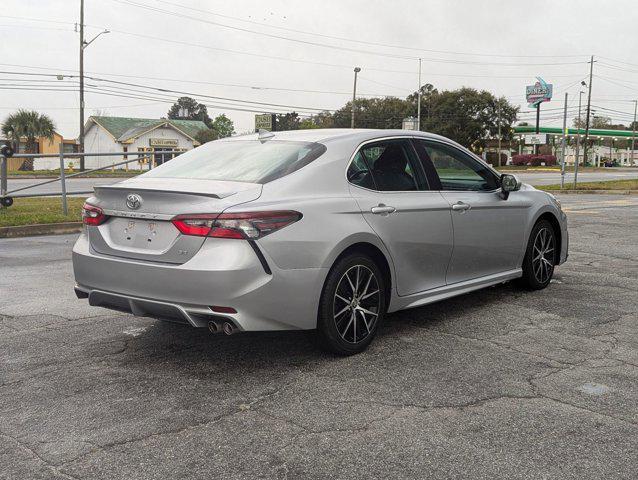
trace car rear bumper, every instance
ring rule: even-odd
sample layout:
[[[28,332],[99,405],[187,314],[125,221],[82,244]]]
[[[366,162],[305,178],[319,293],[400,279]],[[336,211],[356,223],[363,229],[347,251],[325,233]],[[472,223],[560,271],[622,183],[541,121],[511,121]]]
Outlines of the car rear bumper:
[[[212,320],[229,320],[237,329],[245,331],[301,329],[315,329],[319,296],[328,269],[318,268],[281,270],[264,253],[262,261],[248,242],[228,239],[207,239],[201,249],[187,263],[176,265],[139,261],[98,254],[91,249],[86,235],[82,234],[73,248],[73,262],[77,296],[86,298],[94,305],[135,314],[190,324],[197,327],[204,327]],[[210,306],[231,307],[238,313],[214,313]],[[269,269],[264,269],[263,259],[268,263]]]

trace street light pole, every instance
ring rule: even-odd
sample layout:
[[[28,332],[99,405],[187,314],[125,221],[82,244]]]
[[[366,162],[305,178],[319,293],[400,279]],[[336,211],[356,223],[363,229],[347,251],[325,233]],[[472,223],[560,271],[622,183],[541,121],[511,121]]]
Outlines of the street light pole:
[[[84,139],[85,135],[84,116],[85,103],[84,100],[84,50],[102,34],[110,33],[109,30],[104,30],[93,37],[90,41],[86,42],[84,35],[84,0],[80,0],[80,23],[79,27],[80,37],[79,62],[79,75],[80,105],[79,109],[80,113],[80,125],[78,141],[79,143],[79,152],[84,154]],[[85,156],[80,156],[80,170],[85,171]]]
[[[354,70],[354,76],[353,97],[352,101],[351,118],[351,128],[355,129],[354,128],[355,122],[355,104],[356,96],[357,78],[357,74],[361,71],[361,67],[355,67]]]
[[[80,0],[80,24],[79,28],[80,32],[79,59],[79,85],[80,93],[79,97],[80,103],[79,107],[80,119],[80,125],[78,141],[79,141],[79,153],[84,153],[84,138],[85,134],[84,121],[84,45],[84,0]],[[84,156],[80,156],[80,170],[85,171],[85,160]]]
[[[590,62],[590,70],[588,88],[587,115],[586,120],[585,136],[583,150],[583,165],[585,166],[587,162],[587,144],[589,133],[590,118],[591,106],[591,93],[592,89],[593,69],[594,57],[592,54]]]
[[[497,162],[497,166],[500,167],[501,165],[501,107],[499,102],[498,107],[498,143]]]
[[[576,148],[575,152],[574,175],[574,189],[576,189],[577,184],[577,180],[579,161],[580,134],[580,126],[581,110],[582,96],[583,92],[579,90],[579,94],[578,119],[578,124],[576,130]]]
[[[417,103],[417,130],[420,131],[421,129],[421,70],[422,60],[423,59],[419,58],[418,77]]]
[[[636,121],[638,105],[638,100],[634,100],[634,118],[632,128],[631,157],[631,164],[633,167],[634,163],[634,149],[635,145],[636,125]]]
[[[561,189],[565,188],[564,187],[565,170],[566,148],[566,144],[567,122],[567,110],[568,96],[568,92],[565,92],[564,112],[563,125],[562,139],[561,146],[562,153],[561,155],[562,159],[561,166]]]

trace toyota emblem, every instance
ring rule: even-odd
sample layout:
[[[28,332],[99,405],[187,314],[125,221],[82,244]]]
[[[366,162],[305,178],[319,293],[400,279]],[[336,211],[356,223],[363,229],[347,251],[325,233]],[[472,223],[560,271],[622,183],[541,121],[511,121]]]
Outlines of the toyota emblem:
[[[126,202],[127,207],[132,210],[136,210],[139,209],[142,204],[142,199],[139,195],[131,193],[127,195]]]

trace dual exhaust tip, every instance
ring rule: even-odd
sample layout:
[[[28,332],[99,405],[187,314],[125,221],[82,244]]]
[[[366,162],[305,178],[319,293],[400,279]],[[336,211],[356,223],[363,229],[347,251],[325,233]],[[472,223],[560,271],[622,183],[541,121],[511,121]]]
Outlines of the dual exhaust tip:
[[[232,324],[231,322],[227,321],[223,322],[209,321],[208,326],[209,331],[214,334],[217,334],[222,332],[229,336],[232,335],[238,331],[237,327]]]

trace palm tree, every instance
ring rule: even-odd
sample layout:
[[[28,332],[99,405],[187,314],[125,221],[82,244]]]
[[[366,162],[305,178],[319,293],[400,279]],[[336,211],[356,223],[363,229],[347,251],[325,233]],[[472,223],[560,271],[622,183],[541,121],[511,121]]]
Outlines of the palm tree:
[[[55,125],[51,118],[46,115],[35,112],[21,109],[5,118],[2,128],[2,133],[13,142],[15,151],[18,153],[21,139],[26,139],[26,149],[25,153],[37,153],[37,138],[44,137],[53,140],[55,129]],[[26,159],[19,170],[33,170],[33,159]]]

